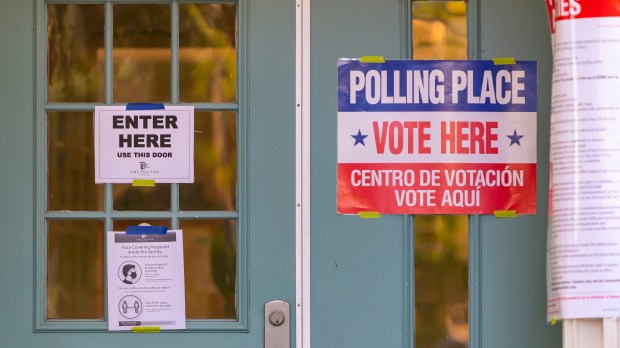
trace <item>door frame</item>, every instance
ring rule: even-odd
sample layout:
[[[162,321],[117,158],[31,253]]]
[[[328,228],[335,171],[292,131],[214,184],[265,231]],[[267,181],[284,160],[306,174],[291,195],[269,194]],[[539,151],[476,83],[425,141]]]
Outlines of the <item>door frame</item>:
[[[296,128],[295,132],[296,154],[295,164],[296,180],[296,219],[296,301],[295,306],[296,324],[295,328],[296,336],[295,348],[311,348],[311,298],[310,294],[311,254],[310,243],[311,239],[310,188],[310,131],[311,127],[310,98],[310,85],[311,81],[310,68],[310,44],[311,28],[310,24],[311,10],[311,0],[296,0],[296,16],[295,89],[295,96]]]

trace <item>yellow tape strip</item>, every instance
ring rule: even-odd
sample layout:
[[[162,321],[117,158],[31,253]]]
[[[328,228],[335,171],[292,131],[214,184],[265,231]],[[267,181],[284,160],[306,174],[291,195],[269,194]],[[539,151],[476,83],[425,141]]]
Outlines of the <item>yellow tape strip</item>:
[[[552,316],[551,325],[556,325],[557,321],[557,320],[556,316]]]
[[[381,214],[377,211],[366,211],[364,212],[359,212],[358,215],[362,218],[381,218]]]
[[[360,62],[365,63],[385,63],[385,60],[383,56],[364,56],[360,58]]]
[[[493,58],[494,65],[509,65],[516,64],[515,58],[509,57],[505,57],[507,58]]]
[[[155,186],[155,180],[139,179],[134,179],[132,183],[132,186]]]
[[[518,216],[515,210],[498,210],[493,212],[496,218],[514,218]]]
[[[160,331],[160,327],[150,327],[147,326],[143,327],[132,327],[132,332],[137,333],[159,333]]]

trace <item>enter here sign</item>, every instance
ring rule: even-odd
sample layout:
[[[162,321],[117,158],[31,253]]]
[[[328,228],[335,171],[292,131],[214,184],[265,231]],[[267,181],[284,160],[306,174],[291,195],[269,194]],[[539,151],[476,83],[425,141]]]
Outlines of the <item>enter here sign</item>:
[[[139,110],[128,109],[124,106],[97,106],[94,113],[95,136],[95,183],[130,183],[135,179],[154,180],[158,183],[192,183],[194,179],[194,111],[193,106],[167,106],[163,109]]]

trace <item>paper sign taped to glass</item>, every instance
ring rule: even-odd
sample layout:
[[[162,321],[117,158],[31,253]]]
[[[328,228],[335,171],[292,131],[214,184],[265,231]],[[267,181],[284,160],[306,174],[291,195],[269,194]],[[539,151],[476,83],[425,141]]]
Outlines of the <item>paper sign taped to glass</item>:
[[[184,267],[183,256],[183,230],[171,230],[159,235],[145,229],[145,234],[111,231],[107,232],[107,273],[108,295],[108,314],[109,330],[114,331],[131,330],[137,328],[157,328],[165,330],[186,328]]]
[[[519,214],[536,214],[536,155],[537,119],[536,104],[536,63],[512,60],[512,64],[496,64],[492,61],[444,61],[388,60],[383,63],[368,63],[355,59],[341,59],[338,63],[338,158],[337,211],[341,214],[357,214],[368,211],[375,211],[381,214],[492,214],[496,211],[512,211]]]
[[[161,108],[149,107],[149,104],[140,104],[144,107],[129,107],[124,106],[96,106],[94,115],[95,183],[131,183],[135,180],[153,180],[158,183],[194,183],[194,106],[164,106],[160,103]]]

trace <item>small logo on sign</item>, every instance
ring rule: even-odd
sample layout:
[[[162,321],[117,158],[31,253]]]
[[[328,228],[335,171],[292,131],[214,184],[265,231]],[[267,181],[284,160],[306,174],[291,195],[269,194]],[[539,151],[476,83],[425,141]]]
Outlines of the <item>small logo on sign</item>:
[[[159,172],[160,171],[151,169],[147,162],[141,161],[142,162],[138,162],[139,166],[139,170],[131,170],[130,173],[144,177],[148,177],[153,174],[159,174]]]

